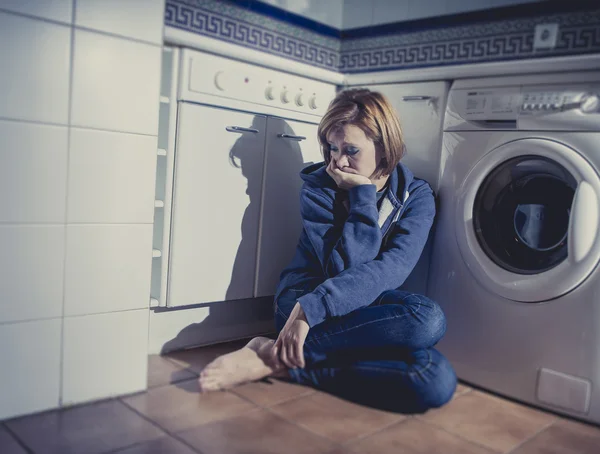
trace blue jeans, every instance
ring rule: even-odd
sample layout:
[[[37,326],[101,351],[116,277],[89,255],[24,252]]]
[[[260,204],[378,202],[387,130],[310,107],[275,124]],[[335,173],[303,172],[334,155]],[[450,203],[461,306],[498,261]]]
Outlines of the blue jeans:
[[[439,305],[427,297],[399,290],[385,291],[372,304],[340,317],[331,318],[311,328],[304,344],[305,368],[289,369],[291,380],[300,384],[311,386],[361,404],[403,413],[419,413],[434,407],[440,407],[451,399],[456,387],[456,375],[448,360],[433,347],[445,333],[446,327],[445,317]],[[282,294],[275,303],[275,320],[277,332],[281,331],[302,291],[291,290]]]

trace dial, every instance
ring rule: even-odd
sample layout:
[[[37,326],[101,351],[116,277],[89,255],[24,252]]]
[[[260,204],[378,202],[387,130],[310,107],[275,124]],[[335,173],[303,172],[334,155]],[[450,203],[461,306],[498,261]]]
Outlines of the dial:
[[[288,90],[284,90],[281,94],[281,101],[286,104],[290,102],[290,93]]]
[[[590,113],[598,111],[600,104],[600,99],[598,95],[594,93],[587,93],[582,96],[580,103],[580,110],[585,113]]]
[[[304,101],[304,95],[301,91],[300,93],[298,93],[295,99],[295,102],[297,106],[303,106],[305,102]]]
[[[316,95],[314,95],[309,99],[308,103],[309,107],[314,110],[318,108],[318,105]]]
[[[265,93],[265,98],[268,100],[274,100],[275,98],[275,87],[271,85],[270,85],[266,88]]]
[[[227,78],[227,74],[223,71],[219,71],[215,74],[214,81],[215,85],[219,90],[224,91],[227,87],[228,83]]]

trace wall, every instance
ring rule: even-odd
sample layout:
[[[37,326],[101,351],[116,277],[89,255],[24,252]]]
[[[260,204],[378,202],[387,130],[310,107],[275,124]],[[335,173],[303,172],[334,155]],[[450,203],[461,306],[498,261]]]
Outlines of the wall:
[[[343,29],[372,26],[395,22],[416,20],[434,17],[482,10],[518,4],[540,2],[544,0],[344,0],[343,11]]]
[[[344,27],[343,23],[345,3],[347,3],[347,0],[262,0],[263,3],[272,5],[282,9],[302,16],[326,25],[340,29]]]
[[[442,66],[591,54],[600,52],[600,4],[583,0],[559,1],[535,1],[507,5],[504,0],[486,0],[480,3],[491,8],[477,11],[462,11],[476,2],[427,1],[381,2],[377,0],[343,3],[343,15],[362,18],[364,27],[340,30],[285,10],[253,0],[234,0],[218,2],[214,0],[167,0],[165,23],[169,28],[177,29],[177,42],[193,43],[196,36],[208,37],[320,68],[347,74]],[[535,35],[542,35],[538,26],[548,24],[557,26],[555,46],[534,47]],[[393,23],[376,24],[374,19],[383,20],[386,14]],[[345,24],[357,26],[357,22],[343,20]],[[419,9],[415,8],[417,4],[429,6]],[[569,70],[565,67],[556,70]]]
[[[5,0],[0,3],[0,163],[0,351],[0,419],[139,390],[146,388],[148,317],[158,105],[164,8],[163,0],[30,0]]]

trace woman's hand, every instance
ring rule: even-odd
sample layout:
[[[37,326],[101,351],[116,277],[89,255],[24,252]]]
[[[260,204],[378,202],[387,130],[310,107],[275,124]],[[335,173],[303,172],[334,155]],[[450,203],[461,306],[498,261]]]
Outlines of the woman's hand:
[[[340,170],[335,167],[332,159],[326,169],[327,173],[332,177],[340,189],[348,190],[355,186],[367,184],[373,184],[369,178],[358,174]]]
[[[292,311],[286,323],[280,333],[274,345],[274,350],[279,352],[279,358],[288,368],[305,367],[304,355],[303,350],[304,343],[310,328],[301,305],[297,302]]]

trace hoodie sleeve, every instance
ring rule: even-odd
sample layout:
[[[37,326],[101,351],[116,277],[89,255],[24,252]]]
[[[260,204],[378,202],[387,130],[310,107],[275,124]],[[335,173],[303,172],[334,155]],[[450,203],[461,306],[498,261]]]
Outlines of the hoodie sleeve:
[[[337,275],[348,268],[373,260],[377,255],[381,246],[382,234],[378,222],[379,216],[376,201],[376,185],[360,185],[352,188],[348,191],[349,197],[349,212],[335,212],[334,201],[331,197],[322,192],[318,192],[306,185],[302,188],[300,205],[303,224],[313,248],[317,253],[325,276],[329,278]],[[343,219],[335,219],[342,215]]]
[[[359,308],[370,305],[382,292],[400,287],[404,282],[418,261],[427,240],[435,215],[435,203],[432,191],[429,185],[425,184],[417,189],[409,199],[402,216],[395,225],[385,248],[371,261],[354,266],[325,281],[312,292],[300,297],[299,301],[306,315],[310,327],[314,326],[331,317],[343,316]]]

